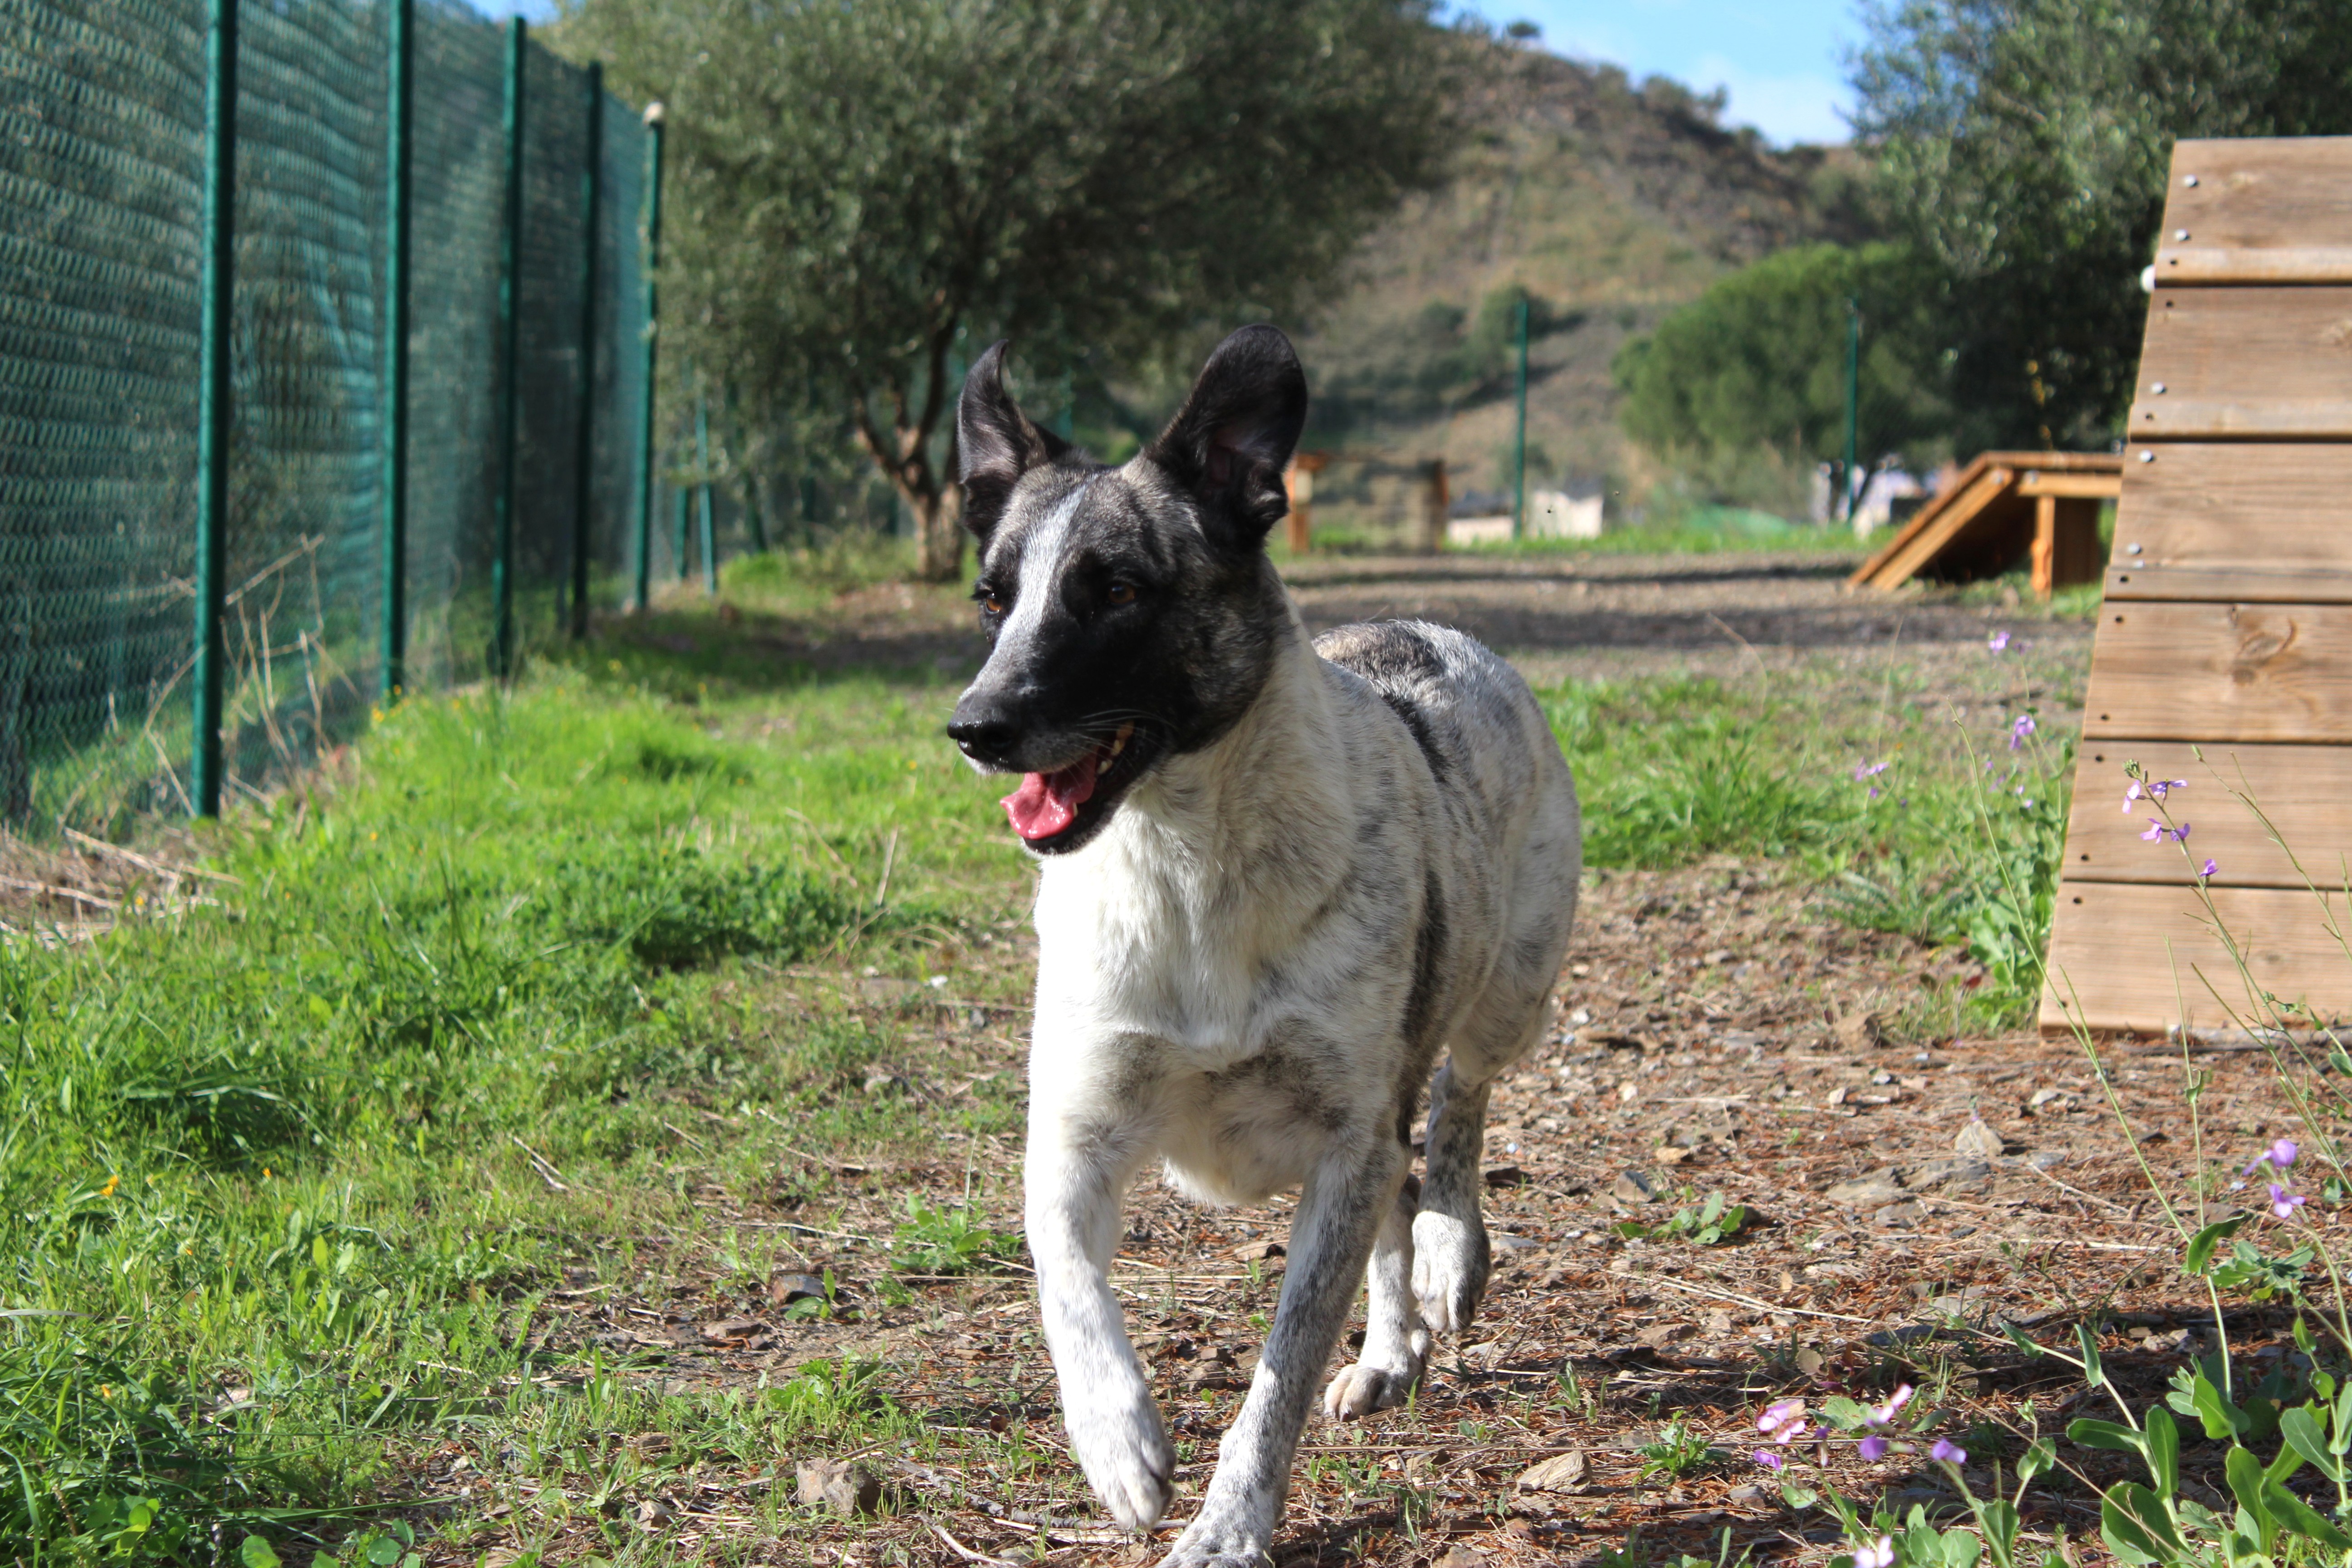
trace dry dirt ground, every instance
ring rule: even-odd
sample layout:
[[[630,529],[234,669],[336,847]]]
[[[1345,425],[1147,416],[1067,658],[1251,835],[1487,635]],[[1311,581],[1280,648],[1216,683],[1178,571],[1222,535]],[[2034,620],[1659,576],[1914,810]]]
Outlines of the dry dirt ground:
[[[2209,1164],[2242,1163],[2270,1138],[2299,1131],[2265,1058],[2116,1041],[2096,1063],[2070,1040],[1891,1036],[1884,1016],[1970,978],[1966,959],[1835,924],[1766,868],[1726,861],[1683,871],[1591,873],[1551,1033],[1496,1093],[1486,1158],[1496,1278],[1467,1341],[1442,1343],[1413,1405],[1307,1431],[1276,1563],[1431,1565],[1671,1562],[1681,1552],[1820,1563],[1833,1552],[1828,1516],[1790,1508],[1753,1458],[1758,1411],[1776,1397],[1881,1394],[1907,1381],[1970,1452],[1969,1477],[2079,1414],[2113,1415],[2063,1363],[2021,1354],[2000,1324],[2059,1345],[2087,1322],[2137,1405],[2212,1336],[2178,1268],[2179,1240],[2139,1163],[2177,1195]],[[634,1501],[682,1529],[677,1549],[794,1563],[1152,1563],[1193,1510],[1280,1289],[1286,1209],[1205,1211],[1147,1183],[1135,1193],[1115,1279],[1186,1462],[1169,1529],[1145,1542],[1109,1531],[1065,1449],[1029,1279],[1020,1268],[916,1281],[899,1306],[876,1290],[908,1193],[971,1200],[995,1227],[1018,1232],[1018,1149],[1011,1139],[955,1148],[811,1154],[789,1203],[768,1192],[704,1192],[712,1233],[736,1225],[790,1237],[801,1269],[835,1271],[845,1309],[835,1322],[790,1321],[764,1293],[726,1294],[681,1251],[668,1297],[583,1294],[544,1325],[549,1345],[607,1344],[651,1386],[677,1390],[778,1383],[815,1357],[878,1358],[881,1390],[935,1435],[934,1454],[808,1450],[744,1473],[681,1473]],[[1927,666],[1985,637],[1986,614],[1958,605],[1846,598],[1822,558],[1716,557],[1544,563],[1318,562],[1295,573],[1310,621],[1425,614],[1486,636],[1538,675],[1868,668],[1899,639]],[[843,973],[797,972],[778,1003],[861,1009],[901,1036],[904,1054],[874,1090],[945,1101],[990,1074],[1020,1075],[1025,1014]],[[779,640],[846,658],[944,663],[971,656],[943,600],[869,589],[829,627],[780,628]],[[784,1537],[759,1545],[760,1497],[791,1488],[798,1462],[847,1458],[885,1483],[881,1513],[836,1519],[804,1512]],[[2120,1457],[2060,1444],[2063,1472],[2028,1496],[2027,1531],[2101,1561],[2093,1480],[2120,1475]],[[1948,1489],[1921,1454],[1865,1464],[1846,1446],[1824,1451],[1835,1484],[1853,1496],[1949,1505]],[[1717,1245],[1621,1236],[1625,1221],[1655,1226],[1715,1192],[1748,1209],[1745,1227]],[[1677,1474],[1645,1470],[1642,1448],[1675,1422],[1715,1450]],[[2284,1317],[2253,1309],[2232,1319],[2233,1348],[2264,1360],[2288,1353]],[[2079,678],[2089,626],[2041,621],[2026,628]],[[2184,1070],[2210,1074],[2200,1143],[2181,1089]],[[2195,1442],[2185,1456],[2200,1496],[2220,1484]],[[1014,980],[1026,951],[1009,931],[994,962]]]

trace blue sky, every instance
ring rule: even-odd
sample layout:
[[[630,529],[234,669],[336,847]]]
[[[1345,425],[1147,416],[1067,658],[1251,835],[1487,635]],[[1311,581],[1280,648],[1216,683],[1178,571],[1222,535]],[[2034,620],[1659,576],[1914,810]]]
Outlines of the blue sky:
[[[1728,121],[1754,125],[1775,143],[1844,141],[1848,132],[1839,111],[1852,102],[1842,63],[1842,48],[1861,37],[1850,0],[1475,0],[1468,7],[1499,26],[1524,17],[1543,28],[1542,43],[1556,52],[1622,65],[1635,79],[1663,73],[1704,93],[1723,85],[1729,92]],[[537,22],[552,16],[552,0],[475,0],[479,8],[497,16],[519,13]]]
[[[1840,110],[1851,107],[1852,94],[1844,80],[1842,49],[1863,37],[1853,0],[1479,0],[1466,7],[1499,26],[1522,17],[1543,28],[1542,43],[1556,53],[1621,64],[1635,78],[1664,74],[1704,93],[1723,85],[1728,91],[1727,122],[1752,124],[1776,143],[1846,141],[1848,131]]]

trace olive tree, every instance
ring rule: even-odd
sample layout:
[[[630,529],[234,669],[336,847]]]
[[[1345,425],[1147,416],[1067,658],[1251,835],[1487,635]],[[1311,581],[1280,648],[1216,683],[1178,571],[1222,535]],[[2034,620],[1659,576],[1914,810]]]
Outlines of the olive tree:
[[[665,311],[698,368],[769,410],[836,410],[917,518],[923,575],[952,576],[961,558],[948,422],[962,359],[998,336],[1013,337],[1032,368],[1066,368],[1080,349],[1148,364],[1236,315],[1292,311],[1405,189],[1431,178],[1446,142],[1446,75],[1459,53],[1420,0],[567,0],[555,36],[567,53],[603,58],[618,90],[667,104],[673,162],[667,194]]]

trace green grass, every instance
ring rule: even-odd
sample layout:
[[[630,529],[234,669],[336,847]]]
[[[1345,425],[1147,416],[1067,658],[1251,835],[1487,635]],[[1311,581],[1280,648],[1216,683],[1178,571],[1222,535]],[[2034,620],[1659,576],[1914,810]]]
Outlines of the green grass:
[[[419,1458],[457,1436],[548,1482],[541,1519],[621,1495],[656,1461],[620,1436],[667,1433],[673,1467],[716,1456],[763,1465],[805,1433],[910,1446],[929,1440],[855,1361],[826,1362],[771,1387],[667,1397],[603,1349],[552,1349],[532,1326],[558,1288],[668,1293],[691,1250],[698,1291],[750,1290],[787,1261],[770,1230],[713,1235],[698,1191],[758,1192],[824,1220],[839,1190],[814,1150],[954,1152],[1016,1124],[1010,1076],[922,1103],[866,1090],[867,1069],[900,1058],[927,1005],[847,1006],[806,975],[952,976],[957,996],[1010,1004],[1022,981],[1006,942],[1022,921],[1031,876],[992,797],[938,735],[954,685],[936,671],[820,679],[713,616],[677,615],[540,666],[516,690],[413,700],[385,717],[347,767],[210,831],[215,903],[128,924],[89,945],[0,945],[0,1245],[13,1260],[0,1310],[0,1552],[18,1559],[210,1561],[256,1531],[288,1547],[398,1522],[392,1510],[445,1487]],[[1581,779],[1596,866],[1675,866],[1717,855],[1781,863],[1790,878],[1847,889],[1855,917],[1948,939],[1992,907],[1967,823],[1981,805],[2015,812],[2016,788],[1979,791],[1959,738],[1920,700],[1790,683],[1659,680],[1568,685],[1541,694]],[[937,1187],[900,1204],[887,1268],[929,1278],[993,1270],[1016,1243]],[[1845,872],[1895,887],[1875,904],[1838,879]],[[1854,766],[1892,759],[1874,802]],[[873,1300],[904,1290],[885,1273],[862,1281]],[[2006,765],[2000,734],[1975,738]]]
[[[370,738],[355,781],[231,821],[215,833],[218,906],[124,928],[86,947],[0,946],[0,1080],[7,1118],[0,1181],[0,1242],[13,1259],[0,1331],[0,1545],[10,1554],[208,1556],[211,1530],[320,1528],[387,1493],[399,1452],[469,1423],[557,1439],[635,1395],[594,1376],[552,1403],[517,1326],[567,1265],[611,1277],[632,1268],[628,1236],[690,1215],[677,1123],[716,1110],[790,1130],[792,1143],[887,1145],[910,1131],[889,1100],[847,1092],[894,1040],[840,1009],[782,1013],[755,1004],[761,975],[847,951],[908,975],[1015,913],[1026,880],[982,785],[933,738],[940,692],[865,679],[806,685],[790,699],[669,700],[607,671],[545,670],[519,692],[411,701]],[[930,1130],[1009,1126],[1006,1096],[980,1093]],[[747,1136],[717,1156],[719,1171],[761,1181],[782,1157]],[[987,1254],[996,1243],[933,1216],[946,1247]],[[797,1420],[805,1388],[754,1421]],[[544,1191],[541,1161],[570,1192]]]

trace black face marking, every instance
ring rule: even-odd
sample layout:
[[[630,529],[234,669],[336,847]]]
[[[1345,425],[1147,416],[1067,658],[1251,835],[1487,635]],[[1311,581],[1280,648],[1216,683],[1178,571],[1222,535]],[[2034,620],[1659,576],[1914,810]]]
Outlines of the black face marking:
[[[1285,509],[1278,480],[1304,412],[1304,384],[1286,342],[1271,329],[1247,329],[1217,351],[1182,412],[1148,454],[1114,471],[1067,451],[1053,455],[1002,388],[1001,359],[992,349],[967,385],[959,424],[966,455],[967,514],[982,546],[976,595],[992,652],[981,675],[961,698],[949,731],[972,761],[989,769],[1071,780],[1070,768],[1093,765],[1092,789],[1066,829],[1026,843],[1042,855],[1076,849],[1103,827],[1130,787],[1167,758],[1214,744],[1255,701],[1292,626],[1279,581],[1261,550],[1266,483],[1274,483],[1274,518]]]

